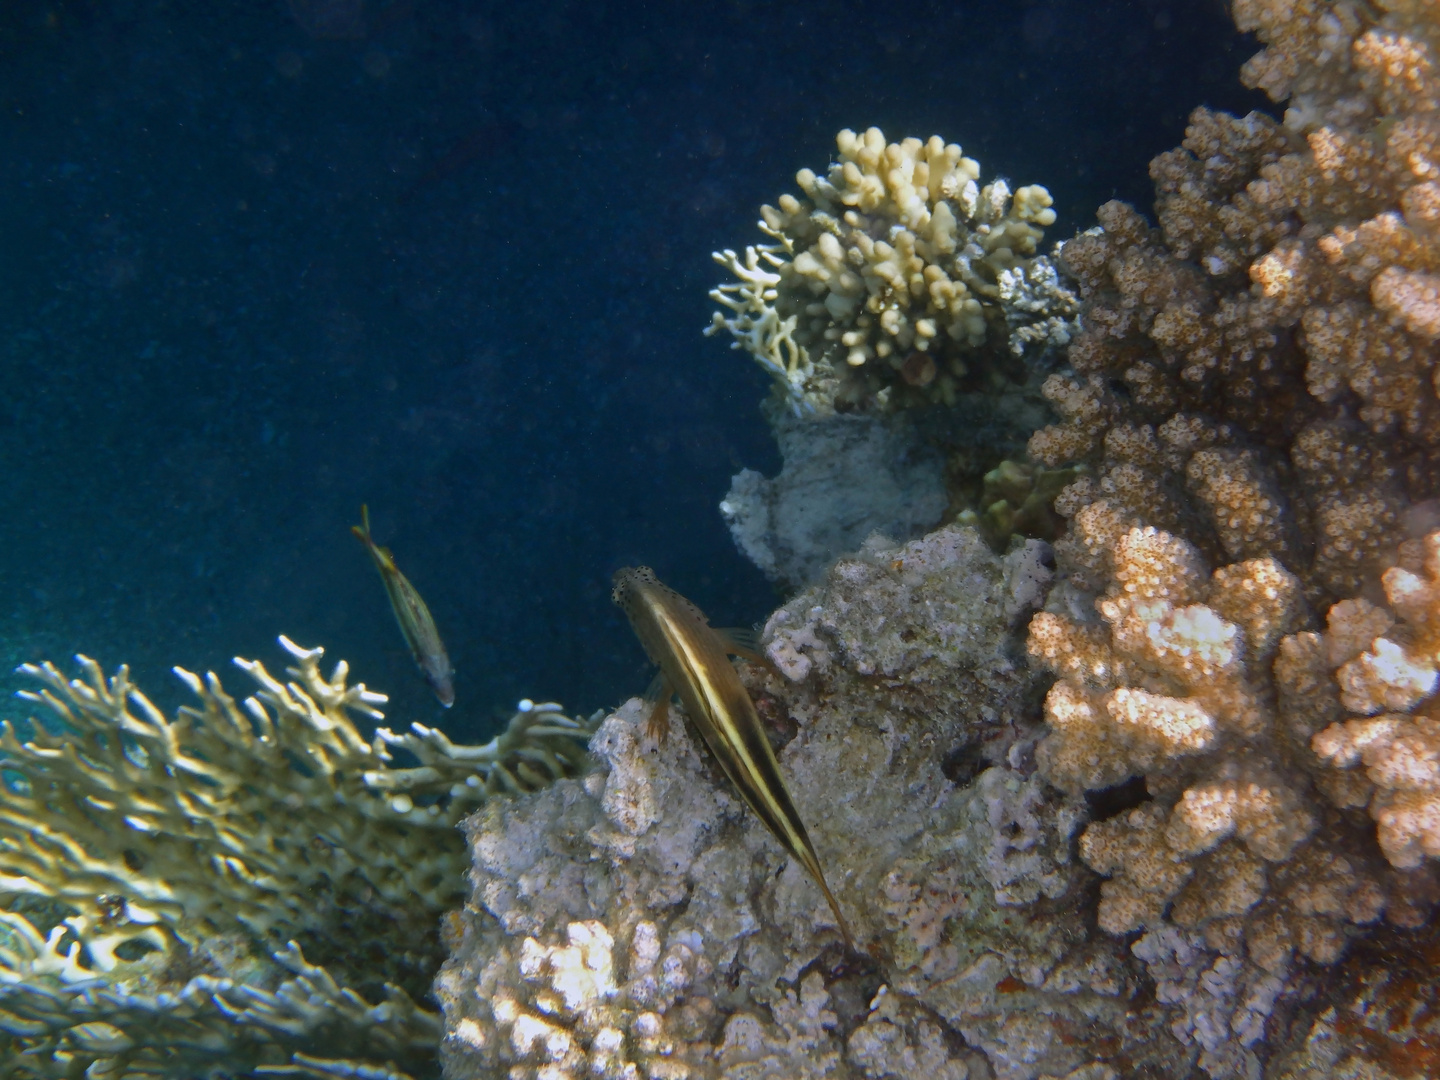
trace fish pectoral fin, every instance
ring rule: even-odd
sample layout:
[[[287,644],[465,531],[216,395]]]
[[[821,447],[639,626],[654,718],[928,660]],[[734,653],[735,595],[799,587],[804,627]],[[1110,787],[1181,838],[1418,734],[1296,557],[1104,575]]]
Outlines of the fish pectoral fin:
[[[721,647],[728,653],[765,666],[771,666],[769,659],[765,656],[761,641],[761,632],[745,627],[715,628],[714,632],[719,639]]]
[[[655,676],[643,697],[648,709],[647,734],[662,744],[666,739],[669,728],[668,707],[674,692],[674,688],[662,671]]]
[[[840,932],[847,948],[851,952],[855,951],[855,942],[847,921],[841,911],[838,903],[828,886],[823,875],[819,875],[816,879],[836,921]]]

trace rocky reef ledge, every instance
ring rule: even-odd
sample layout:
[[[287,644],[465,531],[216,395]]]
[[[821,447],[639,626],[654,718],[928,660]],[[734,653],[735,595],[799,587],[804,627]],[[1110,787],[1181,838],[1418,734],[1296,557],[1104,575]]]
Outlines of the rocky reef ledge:
[[[1193,1054],[1167,1033],[1164,1006],[1138,1001],[1145,973],[1121,940],[1095,929],[1096,878],[1072,856],[1086,804],[1045,789],[1032,764],[1042,688],[1023,661],[1023,630],[1051,580],[1048,548],[1033,541],[997,558],[973,530],[952,527],[900,548],[875,540],[773,616],[764,637],[777,671],[751,666],[745,673],[835,892],[855,929],[859,952],[847,953],[820,892],[736,796],[676,713],[663,743],[646,737],[643,703],[633,699],[604,721],[592,742],[596,770],[532,796],[492,802],[467,822],[474,888],[463,917],[463,937],[436,983],[447,1024],[442,1056],[447,1077],[934,1077],[1115,1077],[1111,1062],[1122,1059],[1167,1075],[1184,1076]]]
[[[1429,921],[1366,927],[1339,956],[1297,960],[1266,978],[1254,977],[1241,953],[1217,951],[1169,920],[1126,934],[1106,926],[1102,877],[1087,865],[1084,839],[1157,805],[1139,779],[1084,793],[1052,783],[1042,702],[1050,677],[1025,661],[1025,631],[1037,609],[1065,601],[1047,544],[1030,540],[997,557],[974,529],[952,526],[901,547],[876,537],[771,617],[762,637],[771,663],[741,669],[858,946],[849,952],[817,887],[736,796],[676,709],[663,742],[646,735],[646,705],[634,698],[604,720],[591,742],[592,770],[531,794],[489,801],[466,821],[473,891],[449,930],[451,954],[434,987],[446,1024],[440,1059],[448,1080],[863,1078],[877,1080],[1090,1080],[1204,1078],[1406,1080],[1434,1075],[1440,1063],[1440,987],[1430,974],[1440,953],[1440,933]]]

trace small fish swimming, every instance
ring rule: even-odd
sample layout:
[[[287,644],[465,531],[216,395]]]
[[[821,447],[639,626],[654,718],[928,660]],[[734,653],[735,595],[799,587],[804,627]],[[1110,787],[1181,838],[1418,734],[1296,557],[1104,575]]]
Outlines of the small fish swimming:
[[[375,544],[371,534],[367,506],[362,504],[362,526],[352,526],[352,531],[366,546],[380,574],[402,633],[423,676],[439,701],[446,708],[453,706],[454,694],[452,679],[454,672],[443,643],[427,606],[414,587],[399,570],[390,551]]]
[[[624,610],[650,659],[659,665],[658,692],[649,721],[651,735],[662,739],[666,730],[669,699],[677,693],[719,765],[747,803],[782,845],[804,866],[822,890],[848,947],[854,948],[850,930],[829,887],[803,823],[793,803],[753,702],[728,657],[733,654],[761,661],[756,652],[713,627],[694,604],[659,582],[650,567],[623,568],[614,575],[613,600]]]

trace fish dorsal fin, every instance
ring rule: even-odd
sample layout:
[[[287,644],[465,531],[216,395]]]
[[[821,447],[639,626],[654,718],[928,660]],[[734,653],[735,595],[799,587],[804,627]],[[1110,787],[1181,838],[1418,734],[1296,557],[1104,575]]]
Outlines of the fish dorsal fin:
[[[714,628],[722,646],[728,654],[738,656],[758,664],[768,664],[761,642],[760,632],[752,628],[742,627]]]
[[[698,607],[690,600],[664,584],[657,582],[655,587],[663,591],[670,605],[677,612],[683,614],[701,626],[709,627],[708,619]]]

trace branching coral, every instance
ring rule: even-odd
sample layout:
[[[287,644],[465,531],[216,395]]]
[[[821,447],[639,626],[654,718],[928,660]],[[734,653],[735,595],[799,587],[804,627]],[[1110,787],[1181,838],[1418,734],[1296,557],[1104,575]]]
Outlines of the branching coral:
[[[44,685],[24,695],[50,711],[25,742],[7,721],[0,739],[5,777],[0,789],[0,888],[9,909],[0,913],[0,1025],[19,1041],[18,1075],[194,1075],[196,1071],[258,1067],[320,1075],[349,1075],[355,1057],[394,1062],[385,1076],[432,1061],[437,1019],[413,1002],[437,963],[439,918],[459,900],[464,858],[454,822],[494,791],[528,791],[577,770],[590,729],[551,706],[523,703],[507,732],[483,747],[460,747],[420,724],[403,736],[381,729],[367,741],[352,716],[378,720],[385,697],[349,683],[343,661],[327,679],[318,668],[322,650],[304,650],[281,638],[296,663],[283,683],[256,661],[236,661],[258,688],[239,705],[214,677],[176,671],[199,700],[168,719],[130,682],[126,668],[107,680],[93,661],[81,658],[82,678],[68,681],[50,664],[22,669]],[[392,768],[392,746],[416,755],[418,767]],[[308,963],[297,940],[326,966]],[[383,995],[382,1005],[369,1005],[363,993]]]
[[[135,963],[120,962],[103,976],[78,963],[80,950],[60,941],[81,924],[71,919],[43,939],[26,918],[0,910],[0,984],[0,1027],[12,1038],[3,1061],[5,1075],[16,1077],[178,1078],[253,1070],[257,1074],[326,1077],[366,1076],[370,1080],[408,1080],[402,1067],[425,1073],[440,1037],[438,1019],[396,986],[387,987],[384,1002],[373,1006],[353,991],[340,987],[327,970],[309,963],[293,942],[275,954],[273,964],[246,971],[247,978],[198,974],[172,984],[162,972],[145,972]]]
[[[1068,352],[1072,371],[1053,374],[1043,390],[1062,420],[1032,437],[1030,453],[1049,467],[1080,461],[1093,467],[1055,501],[1070,527],[1056,548],[1066,580],[1030,628],[1030,655],[1060,676],[1045,703],[1050,732],[1036,754],[1044,774],[1067,791],[1094,790],[1143,776],[1148,800],[1086,830],[1081,857],[1106,877],[1099,921],[1110,932],[1145,931],[1136,947],[1215,1077],[1251,1073],[1267,1013],[1296,988],[1295,957],[1334,964],[1360,925],[1422,922],[1435,893],[1429,856],[1440,853],[1435,693],[1435,533],[1419,527],[1440,487],[1440,418],[1435,359],[1440,84],[1434,6],[1392,0],[1375,6],[1236,0],[1236,22],[1268,45],[1245,69],[1245,80],[1290,103],[1283,122],[1196,110],[1182,147],[1153,161],[1159,230],[1119,202],[1100,208],[1101,228],[1067,243],[1061,258],[1083,287],[1082,329]]]
[[[1327,965],[1339,959],[1353,930],[1384,917],[1403,926],[1417,925],[1434,897],[1434,876],[1419,865],[1435,844],[1436,746],[1428,719],[1393,716],[1323,725],[1339,711],[1342,681],[1330,674],[1388,652],[1376,631],[1396,621],[1352,605],[1332,617],[1329,637],[1294,629],[1306,618],[1301,582],[1270,555],[1207,572],[1198,550],[1170,533],[1138,525],[1105,542],[1110,587],[1096,603],[1098,622],[1049,610],[1031,621],[1030,655],[1060,675],[1045,702],[1049,732],[1037,749],[1037,761],[1049,781],[1070,792],[1107,788],[1143,775],[1149,800],[1086,829],[1080,844],[1081,859],[1106,878],[1098,913],[1100,927],[1112,933],[1147,932],[1135,949],[1186,1016],[1182,1027],[1205,1048],[1202,1063],[1213,1075],[1234,1075],[1252,1067],[1249,1047],[1264,1038],[1264,1018],[1280,997],[1293,992],[1296,955]],[[1341,808],[1371,805],[1388,867],[1355,820],[1326,809],[1326,801]],[[1420,634],[1406,634],[1399,680],[1408,689],[1409,671],[1433,645]],[[1323,757],[1347,768],[1365,762],[1375,794],[1326,772]],[[1410,598],[1432,589],[1398,567],[1386,576],[1395,593]],[[1075,518],[1078,550],[1086,547],[1086,523],[1102,516],[1103,499]],[[1387,701],[1394,684],[1365,684]],[[1226,973],[1220,982],[1196,974],[1211,966]],[[1274,686],[1265,684],[1273,660]]]
[[[1346,770],[1363,764],[1365,778],[1375,787],[1368,801],[1383,852],[1392,864],[1405,870],[1421,866],[1426,858],[1440,858],[1440,701],[1435,695],[1440,659],[1440,535],[1437,531],[1402,553],[1402,563],[1384,573],[1384,587],[1391,611],[1368,605],[1350,617],[1364,628],[1347,638],[1332,632],[1332,641],[1347,643],[1329,657],[1332,661],[1357,651],[1334,671],[1342,707],[1367,718],[1337,721],[1315,735],[1311,743],[1318,756]],[[1343,801],[1351,805],[1363,802],[1366,791],[1347,784]]]
[[[878,128],[859,134],[846,130],[837,135],[838,159],[823,178],[806,168],[796,175],[804,197],[782,196],[777,207],[763,206],[760,227],[775,242],[746,248],[743,260],[730,249],[714,257],[739,280],[710,292],[722,306],[707,333],[726,331],[774,377],[795,411],[827,412],[835,408],[891,408],[918,401],[954,401],[960,383],[978,360],[1008,341],[1015,355],[1068,342],[1077,302],[1037,250],[1044,228],[1056,219],[1047,190],[1035,184],[1012,191],[1002,179],[979,187],[980,165],[937,136],[888,144]]]

